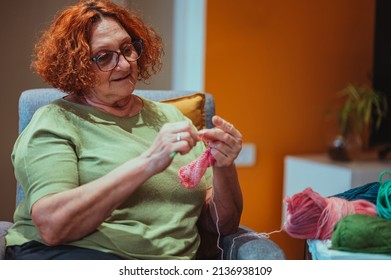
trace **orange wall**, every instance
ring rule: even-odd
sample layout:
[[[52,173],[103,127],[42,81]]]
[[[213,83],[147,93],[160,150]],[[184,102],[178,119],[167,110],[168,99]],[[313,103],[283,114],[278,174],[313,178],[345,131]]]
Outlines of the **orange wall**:
[[[324,112],[339,90],[351,82],[356,83],[367,82],[371,71],[372,59],[375,0],[324,0],[320,1],[306,0],[287,0],[283,1],[267,0],[245,0],[239,1],[207,0],[206,78],[206,91],[213,93],[217,103],[217,113],[234,123],[244,136],[244,142],[256,143],[257,151],[257,161],[255,167],[238,169],[244,196],[245,207],[241,223],[260,232],[268,232],[279,229],[281,225],[283,174],[283,157],[289,154],[320,153],[325,151],[322,123],[324,119]],[[304,241],[291,238],[284,232],[270,235],[284,250],[289,259],[303,259]]]

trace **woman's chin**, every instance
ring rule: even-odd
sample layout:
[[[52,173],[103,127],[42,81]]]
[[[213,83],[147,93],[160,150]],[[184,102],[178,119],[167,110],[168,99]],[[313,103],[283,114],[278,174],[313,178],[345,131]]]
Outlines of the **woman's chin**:
[[[119,89],[117,90],[123,92],[126,94],[129,94],[129,92],[133,92],[135,88],[135,82],[134,84],[131,80],[127,79],[128,80],[124,80],[112,82],[112,88],[113,86]]]

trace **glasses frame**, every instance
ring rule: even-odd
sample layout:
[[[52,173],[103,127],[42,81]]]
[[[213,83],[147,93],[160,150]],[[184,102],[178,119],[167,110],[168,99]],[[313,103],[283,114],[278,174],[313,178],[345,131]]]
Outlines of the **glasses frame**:
[[[113,70],[118,65],[120,56],[121,55],[124,57],[127,62],[134,62],[138,60],[141,56],[143,51],[143,40],[139,39],[140,40],[135,40],[130,43],[130,45],[132,45],[134,50],[135,50],[138,55],[138,56],[136,59],[132,60],[127,59],[123,52],[123,47],[121,50],[117,51],[106,51],[105,54],[106,54],[111,53],[116,54],[116,61],[115,65],[111,68],[107,70],[102,70],[101,66],[99,64],[99,60],[104,54],[101,54],[91,58],[91,59],[97,66],[100,71],[104,72],[108,72]],[[136,46],[135,48],[135,44],[139,44],[140,48],[138,53]]]

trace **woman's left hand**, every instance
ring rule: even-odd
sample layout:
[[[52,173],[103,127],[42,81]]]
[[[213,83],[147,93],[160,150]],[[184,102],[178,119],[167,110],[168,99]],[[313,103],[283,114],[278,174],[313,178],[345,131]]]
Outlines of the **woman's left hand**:
[[[211,149],[212,154],[216,160],[215,167],[225,167],[233,165],[235,160],[239,154],[242,148],[242,136],[240,132],[230,123],[218,116],[214,116],[212,121],[215,126],[214,128],[201,130],[198,132],[201,139],[205,140],[208,144]]]

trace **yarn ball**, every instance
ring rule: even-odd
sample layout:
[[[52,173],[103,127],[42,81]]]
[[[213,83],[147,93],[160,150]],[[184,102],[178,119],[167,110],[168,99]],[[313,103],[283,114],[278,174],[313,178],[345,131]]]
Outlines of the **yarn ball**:
[[[386,180],[383,180],[382,176],[387,175],[391,176],[391,173],[387,171],[382,171],[379,177],[380,185],[378,192],[377,201],[376,203],[377,207],[378,216],[385,219],[391,219],[391,181],[390,179]]]
[[[391,239],[391,221],[380,217],[358,214],[352,214],[341,219],[336,225],[331,239],[332,249],[342,251],[366,253],[387,254],[391,254],[391,243],[389,242]]]
[[[355,187],[341,193],[333,195],[332,197],[338,197],[343,198],[350,201],[354,200],[363,199],[368,201],[374,204],[376,204],[380,183],[378,182],[371,182],[364,185]]]
[[[365,214],[375,216],[377,216],[376,205],[368,201],[362,199],[353,201],[349,201],[345,199],[336,197],[331,197],[327,198],[323,197],[318,193],[314,191],[310,187],[305,189],[305,190],[290,197],[285,197],[285,202],[287,206],[286,223],[284,226],[284,230],[292,237],[300,239],[319,239],[323,240],[331,238],[335,224],[342,218],[350,214]]]

